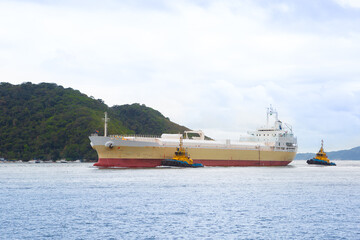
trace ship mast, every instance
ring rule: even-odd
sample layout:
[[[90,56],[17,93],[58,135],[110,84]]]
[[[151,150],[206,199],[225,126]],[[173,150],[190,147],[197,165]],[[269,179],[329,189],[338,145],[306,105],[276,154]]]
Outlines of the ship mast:
[[[272,116],[270,115],[275,114],[275,122],[278,122],[278,113],[275,108],[274,110],[272,106],[271,103],[269,108],[267,108],[267,127],[269,127],[269,115]]]
[[[179,151],[182,152],[183,150],[183,138],[184,137],[180,136],[180,140]]]
[[[106,138],[107,134],[107,122],[110,120],[107,116],[107,112],[104,113],[105,115],[104,119],[103,117],[104,123],[104,135]]]

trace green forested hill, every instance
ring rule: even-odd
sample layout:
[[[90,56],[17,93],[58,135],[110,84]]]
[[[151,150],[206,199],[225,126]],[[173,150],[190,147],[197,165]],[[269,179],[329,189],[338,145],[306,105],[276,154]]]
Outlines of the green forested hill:
[[[126,104],[126,105],[119,106],[117,105],[112,107],[113,112],[117,118],[121,120],[125,127],[133,131],[138,134],[147,134],[160,135],[165,132],[168,133],[179,133],[189,129],[179,125],[175,124],[165,117],[159,112],[151,108],[146,107],[145,105],[135,104],[130,105]]]
[[[36,84],[26,83],[19,85],[14,85],[7,83],[0,83],[0,156],[9,159],[19,159],[28,160],[33,158],[42,159],[58,159],[62,158],[73,159],[96,159],[96,152],[92,150],[89,144],[88,136],[96,130],[103,134],[103,125],[102,118],[106,110],[111,120],[108,125],[108,134],[148,134],[159,135],[163,132],[170,132],[174,133],[181,132],[187,129],[172,122],[157,111],[146,106],[137,104],[109,107],[100,99],[96,100],[70,88],[64,88],[55,84],[47,83]]]

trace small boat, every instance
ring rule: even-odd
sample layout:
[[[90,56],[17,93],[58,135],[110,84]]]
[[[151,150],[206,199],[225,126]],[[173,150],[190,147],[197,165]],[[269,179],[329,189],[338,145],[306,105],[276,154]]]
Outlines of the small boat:
[[[60,159],[62,160],[58,160],[55,162],[60,163],[66,163],[68,162],[64,159]]]
[[[307,163],[310,164],[323,165],[336,166],[336,164],[330,161],[327,156],[325,152],[324,153],[323,144],[323,139],[321,142],[321,147],[319,151],[314,158],[307,160]]]
[[[162,160],[161,165],[164,166],[187,167],[192,167],[194,168],[199,167],[203,167],[203,164],[198,163],[194,163],[183,146],[183,139],[184,138],[180,137],[180,145],[176,152],[175,153],[174,157],[171,159],[166,159]]]

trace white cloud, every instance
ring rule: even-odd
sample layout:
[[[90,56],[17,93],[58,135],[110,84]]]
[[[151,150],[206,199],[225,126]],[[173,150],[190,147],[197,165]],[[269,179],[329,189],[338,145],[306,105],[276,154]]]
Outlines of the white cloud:
[[[360,8],[360,1],[358,0],[333,0],[337,3],[343,7],[346,8],[350,7],[351,8]]]
[[[330,11],[322,18],[317,20],[318,10],[311,3],[305,13],[306,7],[269,1],[265,7],[261,1],[206,1],[201,4],[191,1],[152,1],[150,5],[140,1],[117,2],[108,0],[100,4],[95,1],[71,1],[54,4],[14,1],[0,1],[0,69],[2,81],[20,83],[25,81],[42,82],[55,82],[66,87],[71,87],[103,100],[110,105],[140,102],[158,110],[175,122],[196,129],[202,129],[214,138],[237,138],[239,132],[245,132],[265,123],[266,118],[265,111],[270,103],[278,109],[281,120],[292,124],[300,142],[300,151],[317,151],[319,138],[329,139],[329,146],[336,149],[358,146],[360,139],[354,129],[359,129],[360,73],[359,18],[349,18],[341,7],[337,10],[320,5],[321,12]],[[336,138],[342,139],[341,144],[337,143]],[[341,14],[331,14],[339,10]]]

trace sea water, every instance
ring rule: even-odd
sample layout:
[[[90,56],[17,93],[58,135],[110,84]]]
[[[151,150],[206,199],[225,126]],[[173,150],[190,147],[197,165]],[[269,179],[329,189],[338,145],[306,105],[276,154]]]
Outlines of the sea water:
[[[295,161],[285,167],[209,167],[192,169],[188,168],[122,169],[97,169],[90,163],[0,163],[0,239],[6,239],[360,239],[360,161],[336,161],[337,166],[320,166],[308,165],[303,161]]]

